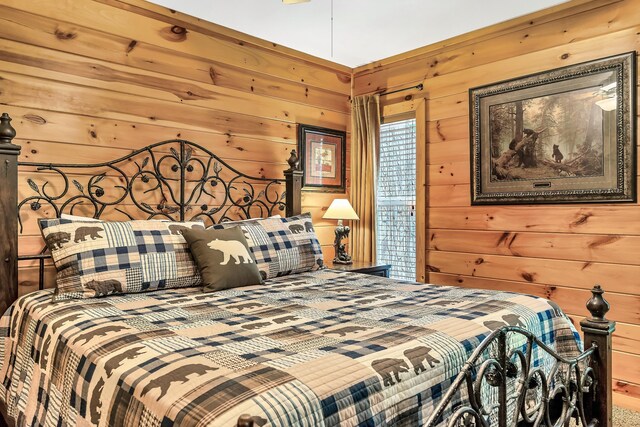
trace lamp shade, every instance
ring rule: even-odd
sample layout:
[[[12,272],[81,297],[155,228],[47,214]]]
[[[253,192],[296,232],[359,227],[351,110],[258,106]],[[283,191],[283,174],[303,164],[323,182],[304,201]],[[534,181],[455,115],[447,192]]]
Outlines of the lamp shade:
[[[323,216],[324,219],[356,220],[360,220],[358,216],[348,200],[349,199],[334,199],[324,215]]]

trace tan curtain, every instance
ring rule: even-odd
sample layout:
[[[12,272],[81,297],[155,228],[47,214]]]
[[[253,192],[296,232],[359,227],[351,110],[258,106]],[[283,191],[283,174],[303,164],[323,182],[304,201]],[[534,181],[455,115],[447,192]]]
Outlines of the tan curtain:
[[[376,253],[376,195],[379,159],[380,108],[379,94],[354,97],[352,105],[351,160],[351,199],[352,205],[359,217],[360,221],[352,221],[351,242],[352,259],[360,261],[375,261]]]

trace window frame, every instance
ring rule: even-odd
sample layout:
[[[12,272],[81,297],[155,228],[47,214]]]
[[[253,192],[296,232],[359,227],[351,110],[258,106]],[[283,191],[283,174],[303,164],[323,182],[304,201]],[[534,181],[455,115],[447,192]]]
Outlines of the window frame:
[[[427,171],[428,166],[426,154],[427,148],[426,117],[426,98],[420,98],[382,105],[381,124],[387,123],[408,118],[416,118],[416,204],[415,208],[416,246],[416,282],[428,282],[426,264],[426,245],[428,232],[427,227]]]

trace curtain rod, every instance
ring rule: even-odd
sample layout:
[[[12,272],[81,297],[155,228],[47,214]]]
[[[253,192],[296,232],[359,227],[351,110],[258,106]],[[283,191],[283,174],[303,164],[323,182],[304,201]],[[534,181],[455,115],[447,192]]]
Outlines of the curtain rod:
[[[403,91],[414,89],[423,90],[424,86],[423,83],[421,83],[415,86],[399,89],[393,91],[381,93],[380,96],[383,96],[392,94],[397,93]]]

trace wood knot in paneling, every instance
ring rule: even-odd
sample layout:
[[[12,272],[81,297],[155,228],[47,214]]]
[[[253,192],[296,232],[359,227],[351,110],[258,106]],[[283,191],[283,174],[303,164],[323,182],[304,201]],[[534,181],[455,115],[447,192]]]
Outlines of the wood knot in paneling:
[[[546,300],[547,299],[552,299],[553,294],[556,290],[557,289],[556,286],[548,286],[546,287],[545,288],[545,292],[544,290]]]
[[[503,247],[509,251],[512,255],[517,256],[522,256],[518,252],[513,249],[512,246],[517,237],[518,237],[518,233],[504,232],[500,237],[496,243],[496,247]]]
[[[127,47],[126,52],[127,54],[131,52],[136,46],[137,45],[137,41],[135,40],[131,40],[131,41]]]
[[[593,214],[589,212],[585,213],[580,213],[578,214],[578,218],[574,221],[569,224],[571,228],[579,226],[585,224],[588,220]]]
[[[589,249],[594,249],[603,246],[611,244],[621,239],[621,236],[617,235],[606,235],[608,236],[603,236],[596,239],[588,244]]]
[[[169,41],[178,42],[182,42],[186,40],[188,32],[186,28],[174,25],[174,26],[164,28],[160,31],[160,35],[165,39]]]
[[[534,282],[536,274],[535,273],[523,272],[522,271],[521,276],[524,279],[528,282]]]
[[[62,40],[72,40],[76,38],[77,37],[77,33],[70,31],[64,31],[58,28],[57,27],[54,33],[57,39]]]
[[[33,114],[26,114],[22,116],[25,120],[38,125],[43,125],[47,123],[46,119],[45,119],[41,116]]]

